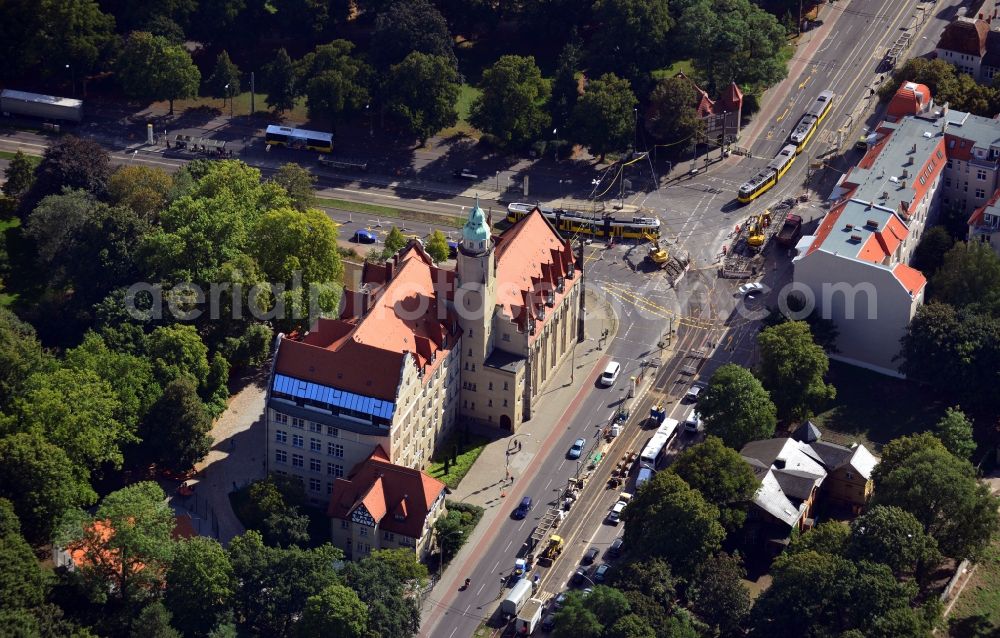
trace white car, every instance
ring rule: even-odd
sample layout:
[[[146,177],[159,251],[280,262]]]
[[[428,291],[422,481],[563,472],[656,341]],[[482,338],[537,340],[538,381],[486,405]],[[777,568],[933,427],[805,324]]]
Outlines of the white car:
[[[696,408],[692,407],[687,416],[684,422],[684,429],[689,432],[697,432],[703,430],[703,423],[701,417]]]
[[[696,402],[699,398],[700,394],[703,389],[701,385],[692,385],[687,391],[684,397],[685,400],[691,402]]]
[[[764,285],[758,282],[751,283],[747,283],[739,286],[738,290],[741,295],[747,296],[761,292],[764,290]]]
[[[608,513],[607,520],[611,523],[617,525],[620,521],[621,515],[627,504],[627,501],[623,500],[618,500]]]
[[[607,366],[600,378],[600,384],[603,386],[608,387],[613,386],[619,375],[621,370],[621,364],[615,361],[611,361]]]

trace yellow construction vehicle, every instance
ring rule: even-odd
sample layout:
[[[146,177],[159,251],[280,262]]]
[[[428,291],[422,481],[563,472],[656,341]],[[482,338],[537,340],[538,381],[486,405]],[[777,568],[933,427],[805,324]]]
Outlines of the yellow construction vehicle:
[[[669,262],[669,255],[667,250],[661,246],[659,239],[651,235],[647,235],[643,236],[652,243],[647,254],[646,259],[655,265],[662,268]]]
[[[563,549],[563,544],[564,542],[562,537],[558,535],[552,535],[549,540],[549,544],[542,553],[540,558],[544,560],[553,561],[560,555]]]
[[[750,247],[759,248],[765,243],[766,237],[764,233],[764,215],[759,216],[751,216],[747,223],[747,243]],[[768,213],[767,217],[768,223],[770,217]]]

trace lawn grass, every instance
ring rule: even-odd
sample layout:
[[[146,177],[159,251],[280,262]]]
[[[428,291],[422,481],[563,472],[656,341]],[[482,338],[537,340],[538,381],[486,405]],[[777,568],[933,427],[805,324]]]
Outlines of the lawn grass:
[[[830,408],[811,419],[824,433],[824,438],[836,439],[839,434],[846,443],[856,441],[877,450],[882,445],[897,437],[930,429],[944,415],[945,403],[914,382],[889,377],[831,360],[828,380],[837,388],[837,396]],[[833,432],[835,437],[826,437],[827,430]]]
[[[489,441],[487,438],[471,436],[463,442],[461,437],[453,436],[440,446],[440,450],[432,459],[427,474],[442,481],[451,489],[455,489],[470,469]],[[458,453],[456,461],[450,464],[446,474],[445,470],[445,463],[446,457],[450,462],[453,448],[458,445]]]
[[[38,155],[33,155],[26,152],[25,154],[35,167],[42,161],[42,157]],[[13,160],[16,155],[16,152],[4,151],[0,151],[0,159]],[[0,230],[6,230],[6,227],[2,227]],[[0,222],[1,225],[4,222]]]
[[[693,61],[690,59],[683,59],[675,62],[669,67],[652,71],[653,78],[657,80],[676,76],[679,73],[683,73],[687,76],[692,76],[693,72]]]
[[[174,100],[174,106],[175,114],[187,109],[192,108],[206,107],[218,109],[222,114],[228,115],[231,109],[234,116],[243,116],[251,114],[250,109],[250,92],[247,91],[233,98],[231,108],[229,99],[223,100],[218,98],[202,97],[201,96],[189,99]],[[292,110],[284,112],[283,116],[286,122],[301,123],[309,121],[305,97],[301,97],[296,100],[295,106]],[[269,110],[265,100],[266,94],[256,93],[254,107],[257,113]],[[169,107],[169,102],[162,102],[157,105],[165,109]]]
[[[984,620],[994,627],[1000,625],[1000,538],[995,537],[955,604],[949,617],[949,634],[955,638],[973,635],[967,628],[971,624],[980,623]]]
[[[448,138],[457,135],[465,135],[471,137],[478,137],[480,133],[469,121],[471,106],[474,100],[481,94],[481,90],[472,85],[463,83],[460,87],[459,97],[456,103],[456,108],[458,115],[458,121],[456,125],[443,130],[437,134],[439,138]]]

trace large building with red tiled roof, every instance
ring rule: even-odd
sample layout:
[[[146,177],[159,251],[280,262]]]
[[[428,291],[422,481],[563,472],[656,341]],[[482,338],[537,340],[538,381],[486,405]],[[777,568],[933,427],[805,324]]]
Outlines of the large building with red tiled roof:
[[[425,469],[437,447],[462,419],[513,433],[531,416],[532,406],[577,341],[581,296],[575,256],[570,246],[537,210],[494,238],[485,214],[477,203],[466,222],[454,269],[437,267],[415,240],[384,264],[365,264],[356,290],[345,290],[340,317],[320,319],[307,334],[294,338],[279,336],[267,399],[267,470],[300,478],[312,503],[325,503],[336,482],[381,446],[389,462],[409,468]]]
[[[1000,187],[1000,121],[935,105],[927,86],[906,82],[899,88],[890,105],[890,113],[869,138],[868,150],[860,162],[842,177],[831,196],[832,206],[813,236],[803,237],[795,262],[795,282],[814,299],[817,310],[836,323],[840,333],[836,345],[839,352],[830,356],[890,374],[898,374],[899,341],[923,299],[926,282],[924,275],[907,264],[926,227],[933,223],[943,208],[970,217],[970,232],[984,241],[993,240],[988,223],[1000,224],[989,199]]]
[[[445,511],[445,484],[421,471],[391,463],[382,447],[378,446],[369,457],[353,468],[347,477],[335,480],[326,511],[331,520],[331,536],[335,545],[343,549],[347,558],[362,558],[373,551],[384,549],[412,548],[421,558],[429,551],[432,530],[435,522]]]
[[[937,58],[956,66],[959,71],[971,75],[978,83],[991,84],[995,75],[1000,74],[1000,33],[992,28],[992,23],[998,17],[994,14],[988,15],[981,14],[977,17],[960,16],[945,27],[935,49]]]

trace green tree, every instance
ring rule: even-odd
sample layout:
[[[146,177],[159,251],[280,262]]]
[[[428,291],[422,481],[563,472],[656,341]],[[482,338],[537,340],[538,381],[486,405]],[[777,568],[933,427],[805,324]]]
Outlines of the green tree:
[[[533,57],[504,55],[491,67],[484,70],[480,87],[482,93],[474,100],[470,110],[470,121],[478,129],[493,136],[502,146],[521,147],[539,138],[550,124],[550,118],[544,109],[550,93],[548,82],[544,79]]]
[[[973,436],[973,425],[962,411],[958,405],[953,408],[947,408],[944,415],[935,426],[935,433],[942,442],[947,450],[957,457],[963,459],[969,459],[976,449],[976,443]]]
[[[385,97],[390,114],[417,137],[422,147],[427,139],[445,128],[455,125],[458,119],[456,105],[460,91],[460,79],[453,61],[443,56],[415,52],[406,56],[401,62],[390,67],[385,83]]]
[[[945,256],[954,245],[954,241],[943,226],[933,226],[924,233],[913,253],[912,262],[913,267],[925,274],[928,278],[932,278],[943,264]]]
[[[189,470],[206,457],[214,440],[209,433],[211,429],[211,420],[192,380],[186,377],[179,377],[165,386],[162,396],[152,406],[139,431],[145,458],[161,468],[181,472]]]
[[[909,615],[913,624],[922,628],[922,633],[900,634],[914,637],[924,636],[929,629],[910,606],[917,589],[912,583],[898,583],[888,566],[864,561],[856,564],[846,558],[812,552],[805,552],[777,559],[772,568],[773,584],[759,596],[751,613],[752,636],[792,635],[813,638],[842,635],[851,630],[862,631],[864,636],[873,635],[872,628],[891,621],[897,624],[901,621],[895,614]]]
[[[160,211],[165,207],[174,184],[172,176],[161,168],[136,165],[121,166],[111,175],[108,186],[108,195],[111,203],[128,207],[142,218],[155,222]]]
[[[22,219],[27,219],[28,215],[43,198],[50,195],[60,194],[66,189],[80,189],[99,197],[104,194],[112,171],[108,153],[95,141],[70,135],[60,137],[46,148],[42,160],[35,171],[35,180],[27,195],[23,196],[19,210]]]
[[[271,180],[280,186],[286,191],[294,206],[299,212],[315,206],[317,201],[314,190],[318,178],[307,169],[296,163],[289,162],[281,165]]]
[[[457,68],[457,61],[453,49],[453,42],[445,19],[434,5],[428,0],[397,0],[390,5],[387,10],[376,17],[374,29],[372,33],[372,58],[376,67],[385,71],[414,52],[442,58],[453,68]]]
[[[346,40],[338,39],[328,44],[318,46],[298,63],[300,82],[304,83],[304,93],[307,98],[307,106],[311,117],[318,117],[330,122],[336,122],[339,116],[356,112],[369,103],[369,86],[371,71],[367,64],[351,56],[354,45]]]
[[[300,482],[293,483],[270,475],[268,478],[251,484],[248,491],[250,505],[244,516],[249,528],[257,530],[268,545],[287,546],[307,544],[309,538],[308,530],[309,518],[300,512],[299,506],[303,504],[305,499]]]
[[[636,119],[634,108],[637,102],[628,80],[619,78],[613,74],[608,73],[595,80],[591,80],[573,110],[573,129],[575,136],[593,152],[600,155],[599,161],[603,162],[606,153],[610,151],[621,151],[634,144],[636,135],[634,126]]]
[[[18,150],[4,171],[5,182],[1,190],[6,196],[16,200],[29,191],[35,179],[35,162],[29,159],[22,151]]]
[[[707,389],[699,402],[699,411],[703,418],[708,432],[720,437],[728,446],[738,450],[751,441],[772,436],[776,427],[776,409],[768,393],[757,379],[746,369],[733,364],[726,364],[716,370]]]
[[[553,125],[564,130],[564,137],[569,132],[565,130],[570,126],[572,114],[579,98],[580,92],[577,73],[581,66],[583,54],[578,35],[572,38],[565,44],[557,60],[557,66],[551,89],[550,113]]]
[[[916,574],[935,568],[941,560],[936,541],[925,533],[922,525],[912,514],[898,507],[876,505],[851,523],[851,532],[846,549],[847,556],[855,559],[887,564],[897,576]]]
[[[657,605],[665,609],[672,609],[676,604],[676,588],[679,580],[672,574],[670,566],[666,561],[658,557],[630,561],[616,568],[612,576],[612,583],[615,588],[624,592],[637,591],[648,597]]]
[[[407,240],[397,226],[393,226],[388,233],[384,242],[385,246],[385,250],[390,256],[395,254],[407,245]]]
[[[343,265],[337,247],[338,226],[324,212],[314,209],[299,211],[292,208],[284,208],[266,212],[255,227],[254,242],[251,251],[268,281],[285,283],[285,291],[279,295],[278,301],[284,305],[283,311],[275,313],[279,327],[308,328],[321,313],[329,313],[336,309],[340,299],[340,285],[343,275]]]
[[[917,434],[902,436],[888,442],[880,451],[881,455],[880,460],[873,470],[873,481],[877,487],[891,472],[907,464],[909,458],[917,453],[926,452],[948,452],[941,440],[931,432],[926,431]]]
[[[90,486],[86,472],[72,462],[63,450],[47,441],[38,432],[13,434],[0,439],[0,497],[8,499],[18,514],[25,538],[37,547],[51,542],[59,518],[69,509],[88,506],[95,502],[97,497]]]
[[[975,557],[988,545],[1000,521],[997,510],[1000,500],[991,494],[988,488],[977,480],[974,469],[968,461],[956,458],[945,450],[930,449],[914,453],[906,458],[904,464],[888,473],[877,483],[873,503],[881,505],[894,505],[911,513],[919,520],[927,534],[934,538],[943,554],[955,558]]]
[[[769,393],[777,409],[778,416],[783,419],[800,420],[807,418],[835,397],[836,389],[822,380],[829,370],[829,360],[822,347],[814,343],[808,323],[801,321],[790,321],[761,330],[757,338],[761,354],[758,375],[764,387]]]
[[[241,73],[239,69],[231,60],[227,51],[223,50],[218,55],[212,72],[206,82],[206,87],[212,97],[225,100],[227,98],[231,99],[241,93]]]
[[[624,615],[620,618],[612,625],[606,629],[604,635],[608,638],[656,638],[657,634],[645,618],[633,613]]]
[[[34,372],[49,371],[55,367],[57,361],[43,349],[36,335],[34,327],[18,318],[13,312],[5,308],[0,308],[0,406],[6,411],[11,407],[13,400],[23,394],[26,382]]]
[[[814,552],[822,554],[828,554],[845,557],[851,533],[850,527],[839,521],[832,520],[824,522],[802,534],[800,534],[793,538],[787,551],[788,554],[795,554],[805,552]]]
[[[696,109],[698,96],[690,80],[678,77],[668,77],[658,81],[649,96],[648,107],[644,120],[646,129],[654,138],[665,142],[678,143],[695,137],[703,131],[704,124]]]
[[[302,618],[298,625],[298,635],[304,638],[363,638],[367,636],[368,610],[352,589],[339,584],[330,586],[307,599]]]
[[[949,304],[957,308],[974,305],[985,310],[1000,308],[1000,258],[987,243],[980,242],[959,242],[945,254],[943,263],[930,281],[936,300]]]
[[[592,8],[594,21],[598,26],[590,42],[590,71],[595,74],[615,72],[631,81],[632,86],[648,90],[648,73],[665,65],[669,51],[669,33],[674,24],[667,0],[597,0]]]
[[[450,250],[447,237],[439,230],[434,230],[429,237],[425,247],[428,254],[437,264],[445,261],[450,257]]]
[[[208,636],[226,617],[231,607],[232,597],[237,585],[228,556],[217,540],[207,537],[198,536],[179,541],[174,550],[173,558],[166,573],[166,588],[164,594],[164,603],[172,615],[174,625],[187,636]]]
[[[67,275],[61,270],[77,265],[65,259],[67,254],[76,252],[75,244],[82,228],[94,214],[96,210],[105,205],[97,202],[87,191],[77,189],[65,191],[61,194],[47,196],[39,202],[28,218],[24,230],[26,236],[34,241],[37,263],[47,271],[54,271],[49,282],[57,283],[65,281]]]
[[[555,630],[552,634],[557,638],[601,638],[604,628],[594,612],[585,605],[585,600],[579,592],[572,591],[567,594],[565,603],[555,616]]]
[[[259,532],[250,530],[232,540],[228,551],[237,585],[232,607],[237,618],[242,618],[245,628],[259,635],[279,638],[292,637],[296,620],[301,618],[310,597],[337,583],[337,574],[334,570],[334,562],[342,558],[341,551],[327,544],[318,548],[306,550],[295,547],[284,549],[265,546]]]
[[[93,371],[63,368],[52,371],[38,373],[27,379],[25,395],[15,401],[16,431],[36,432],[64,450],[74,465],[94,471],[106,462],[120,468],[123,459],[122,446],[136,440],[134,431],[116,419],[116,415],[121,413],[121,405],[109,381],[101,378]]]
[[[262,89],[267,95],[265,102],[279,114],[294,108],[296,99],[299,94],[297,87],[299,82],[295,66],[285,48],[280,48],[271,62],[264,66],[262,77]]]
[[[83,579],[92,584],[93,590],[108,592],[108,596],[121,604],[123,617],[128,627],[133,627],[138,610],[154,597],[157,589],[163,585],[165,572],[173,552],[174,542],[171,535],[174,525],[174,515],[161,488],[154,482],[139,482],[111,493],[103,498],[92,516],[79,510],[67,514],[58,541],[64,547],[71,545],[83,552],[83,562],[77,569]]]
[[[739,635],[740,629],[749,615],[751,605],[750,592],[743,583],[746,573],[739,558],[720,552],[701,566],[688,594],[694,610],[702,620],[719,631],[721,636]]]
[[[75,85],[76,80],[84,81],[88,75],[103,68],[105,63],[113,56],[117,45],[114,18],[102,12],[98,2],[94,0],[43,0],[35,5],[41,24],[34,43],[44,74],[51,78],[68,79]],[[67,71],[66,62],[71,65]]]
[[[158,327],[150,333],[147,339],[147,356],[151,360],[157,378],[164,386],[177,378],[185,376],[193,380],[199,387],[206,383],[209,375],[210,367],[207,348],[194,326],[186,324],[174,324]]]
[[[691,487],[699,491],[705,499],[720,508],[720,522],[729,533],[741,528],[746,516],[747,505],[753,497],[759,484],[750,467],[737,451],[725,446],[722,440],[715,436],[710,436],[702,443],[688,448],[679,455],[669,469],[680,477]]]
[[[169,114],[173,114],[173,100],[193,97],[197,94],[201,76],[189,53],[181,46],[173,45],[165,38],[145,32],[132,32],[127,40],[119,63],[118,76],[125,94],[131,98],[154,100],[167,100],[169,104]]]
[[[173,616],[166,608],[162,602],[157,599],[142,607],[136,618],[129,634],[129,638],[182,638],[181,634],[172,626]]]
[[[47,595],[49,580],[47,573],[42,571],[29,545],[21,534],[19,521],[11,502],[0,497],[0,576],[0,612],[18,609],[32,609],[41,606]],[[0,441],[1,449],[4,441]]]
[[[706,501],[698,491],[691,488],[678,476],[670,472],[660,472],[653,477],[646,486],[636,494],[624,512],[622,518],[625,523],[625,543],[641,555],[650,557],[661,556],[671,565],[674,572],[682,576],[690,575],[705,560],[720,548],[725,532],[719,522],[719,511],[716,506]]]
[[[356,591],[362,602],[368,607],[369,621],[368,630],[372,635],[410,637],[416,634],[420,621],[419,604],[415,593],[426,583],[427,568],[418,562],[414,553],[407,550],[382,550],[374,552],[358,561],[347,564],[341,572],[344,584]]]

